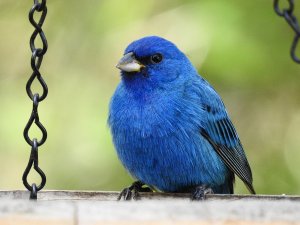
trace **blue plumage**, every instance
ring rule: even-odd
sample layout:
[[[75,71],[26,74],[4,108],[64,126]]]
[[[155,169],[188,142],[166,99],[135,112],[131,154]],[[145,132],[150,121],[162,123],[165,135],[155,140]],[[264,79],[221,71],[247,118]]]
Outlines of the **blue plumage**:
[[[132,176],[150,186],[165,192],[182,192],[189,191],[200,185],[206,185],[212,188],[215,193],[233,193],[234,174],[238,175],[243,181],[251,192],[254,193],[251,171],[238,136],[229,118],[223,103],[219,96],[206,80],[199,75],[187,57],[172,43],[160,37],[150,36],[133,42],[127,47],[123,58],[119,63],[117,67],[121,69],[121,80],[111,100],[108,122],[110,126],[114,143],[119,157],[123,164]]]

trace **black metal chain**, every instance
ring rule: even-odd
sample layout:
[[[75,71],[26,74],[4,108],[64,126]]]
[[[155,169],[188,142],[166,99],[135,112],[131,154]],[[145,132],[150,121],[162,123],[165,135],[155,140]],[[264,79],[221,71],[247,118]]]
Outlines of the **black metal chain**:
[[[31,67],[33,72],[28,81],[26,85],[26,90],[29,97],[33,103],[33,107],[31,115],[28,122],[25,127],[23,134],[26,141],[31,147],[31,152],[28,164],[23,174],[22,178],[24,186],[31,192],[30,199],[37,199],[37,192],[41,190],[45,186],[46,182],[46,177],[43,171],[39,168],[38,161],[38,147],[44,144],[47,138],[47,132],[45,128],[42,124],[39,119],[38,109],[39,103],[45,99],[48,93],[48,89],[46,84],[39,70],[42,62],[44,54],[47,52],[48,44],[44,33],[42,29],[43,24],[47,14],[46,0],[34,0],[34,4],[29,12],[29,22],[33,25],[35,29],[31,36],[30,41],[30,46],[32,54],[31,59]],[[34,182],[31,186],[28,182],[28,175],[32,168],[39,174],[41,178],[41,183],[37,186]],[[36,138],[29,138],[29,131],[34,122],[40,130],[42,134],[40,141]],[[33,94],[32,85],[35,80],[37,79],[43,90],[41,96],[37,93]],[[38,35],[42,42],[42,48],[36,47],[35,41]],[[40,13],[40,17],[37,23],[34,19],[34,13]]]
[[[281,10],[279,6],[279,0],[274,0],[274,9],[278,16],[284,17],[287,22],[295,32],[295,36],[291,47],[291,51],[290,53],[292,58],[296,63],[300,63],[300,59],[297,56],[296,51],[297,47],[300,37],[300,29],[296,16],[292,13],[294,13],[294,0],[286,0],[284,1],[288,1],[289,5],[288,8],[285,8]]]

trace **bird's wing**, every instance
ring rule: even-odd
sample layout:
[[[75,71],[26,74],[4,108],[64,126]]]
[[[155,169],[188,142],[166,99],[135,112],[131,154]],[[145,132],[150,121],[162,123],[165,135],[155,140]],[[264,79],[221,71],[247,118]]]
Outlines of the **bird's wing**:
[[[207,111],[206,115],[207,115],[201,130],[201,135],[211,144],[213,148],[222,159],[226,166],[240,178],[245,184],[249,191],[253,194],[256,194],[252,184],[252,173],[241,143],[233,125],[228,116],[224,105],[222,101],[215,91],[211,88],[210,93],[213,95],[209,96],[212,104],[205,104],[201,106]]]

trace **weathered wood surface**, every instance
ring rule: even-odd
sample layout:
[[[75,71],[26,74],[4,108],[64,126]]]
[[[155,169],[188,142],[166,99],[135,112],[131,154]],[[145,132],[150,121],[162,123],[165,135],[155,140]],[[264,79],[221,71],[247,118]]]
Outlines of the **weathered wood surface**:
[[[224,224],[228,225],[235,224],[254,224],[275,225],[300,224],[300,196],[285,196],[287,195],[274,196],[256,195],[258,196],[244,195],[209,195],[205,201],[197,202],[190,202],[189,195],[183,194],[173,194],[147,193],[141,195],[141,200],[128,202],[120,201],[116,201],[118,192],[100,192],[58,191],[43,191],[38,194],[38,201],[28,201],[29,195],[27,191],[0,191],[0,225],[53,225],[97,225],[102,224],[115,225],[119,224],[134,225],[141,224],[150,225],[159,224],[191,225],[198,224],[215,224],[219,225]]]
[[[52,190],[48,190],[44,191],[38,192],[38,199],[41,200],[86,200],[109,201],[116,201],[119,194],[119,192],[105,191],[78,191],[62,190],[58,191]],[[275,201],[281,200],[298,201],[300,204],[300,196],[296,195],[284,195],[286,194],[278,195],[223,195],[207,194],[207,200],[277,200]],[[190,194],[186,193],[140,193],[141,200],[189,200]],[[0,199],[25,199],[25,200],[29,199],[29,192],[24,190],[0,190]]]

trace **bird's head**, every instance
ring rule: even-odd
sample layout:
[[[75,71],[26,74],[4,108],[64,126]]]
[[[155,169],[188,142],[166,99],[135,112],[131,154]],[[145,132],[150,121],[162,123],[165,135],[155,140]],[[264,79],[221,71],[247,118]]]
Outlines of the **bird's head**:
[[[149,83],[160,86],[176,81],[188,79],[188,77],[194,69],[187,57],[172,43],[165,39],[155,36],[149,36],[132,42],[126,49],[123,56],[118,63],[116,67],[121,70],[121,74],[125,82]]]

